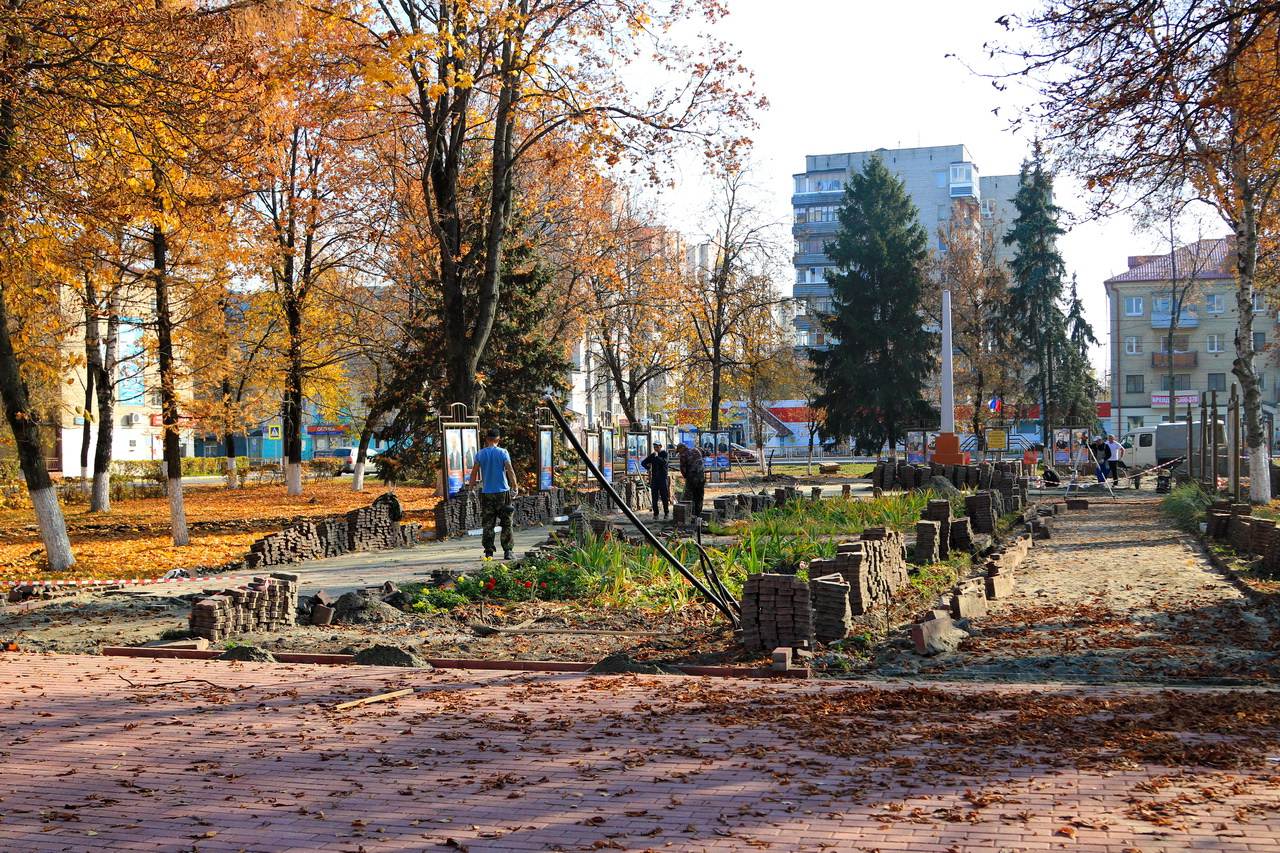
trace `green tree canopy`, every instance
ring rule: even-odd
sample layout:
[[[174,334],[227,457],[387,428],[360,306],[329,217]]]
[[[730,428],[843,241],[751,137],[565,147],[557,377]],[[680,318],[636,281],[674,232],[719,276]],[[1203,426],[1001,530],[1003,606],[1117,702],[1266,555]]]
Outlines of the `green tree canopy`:
[[[922,310],[928,237],[918,218],[918,213],[903,185],[876,156],[847,185],[839,212],[839,228],[825,252],[837,266],[829,280],[833,293],[834,313],[823,319],[832,342],[828,350],[813,352],[815,378],[821,390],[814,404],[826,414],[820,430],[824,438],[851,436],[859,450],[873,452],[903,437],[907,428],[937,419],[936,411],[924,398],[924,391],[935,366],[936,335],[925,327]]]

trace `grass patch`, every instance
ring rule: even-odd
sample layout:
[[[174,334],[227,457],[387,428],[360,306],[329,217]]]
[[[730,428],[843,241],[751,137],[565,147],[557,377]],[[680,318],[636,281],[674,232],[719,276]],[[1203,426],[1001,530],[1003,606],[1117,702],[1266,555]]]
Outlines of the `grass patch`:
[[[819,476],[819,461],[815,459],[810,474],[805,474],[809,467],[804,463],[773,463],[771,471],[776,475],[785,475],[794,477]],[[864,478],[869,476],[874,468],[874,463],[860,463],[841,463],[837,474],[820,476],[836,476],[848,478]]]
[[[882,526],[897,530],[908,530],[914,526],[929,500],[946,497],[928,490],[885,495],[878,499],[860,500],[853,498],[837,498],[820,501],[800,500],[755,514],[751,519],[734,522],[719,529],[728,534],[793,538],[856,535],[870,527]],[[952,497],[953,512],[963,515],[963,498]]]
[[[1160,507],[1162,512],[1178,527],[1189,532],[1198,532],[1198,525],[1205,517],[1205,513],[1212,500],[1196,483],[1186,483],[1173,489],[1161,501]]]

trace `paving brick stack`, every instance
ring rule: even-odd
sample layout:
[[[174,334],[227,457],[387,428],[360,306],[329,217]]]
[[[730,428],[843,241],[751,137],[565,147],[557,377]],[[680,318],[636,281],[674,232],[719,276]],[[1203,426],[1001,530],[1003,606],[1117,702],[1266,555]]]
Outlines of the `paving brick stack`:
[[[233,635],[249,632],[278,630],[295,625],[298,602],[298,574],[278,572],[267,576],[254,577],[249,584],[208,594],[194,603],[189,619],[189,633],[215,641],[221,641]]]
[[[860,540],[838,544],[836,557],[812,560],[809,569],[811,576],[839,573],[850,586],[850,607],[853,615],[863,615],[882,603],[886,595],[892,598],[908,581],[908,566],[906,561],[903,533],[882,528],[871,528],[864,532]]]
[[[1003,511],[1003,503],[999,494],[994,490],[984,490],[965,497],[966,514],[970,518],[972,530],[976,533],[991,534],[995,532],[997,522]]]
[[[938,562],[940,557],[939,547],[940,533],[940,524],[936,521],[921,519],[916,526],[916,537],[912,559],[913,563],[924,566],[931,565]]]
[[[1250,517],[1250,535],[1248,549],[1249,555],[1261,556],[1265,555],[1276,527],[1275,520],[1256,517]]]
[[[970,520],[967,516],[951,519],[950,526],[949,546],[951,551],[963,553],[971,553],[974,549],[974,540]]]
[[[1248,516],[1233,514],[1230,519],[1228,530],[1228,543],[1232,549],[1241,554],[1247,554],[1250,538],[1252,518]]]
[[[254,542],[244,560],[246,568],[255,569],[335,556],[354,551],[382,550],[416,544],[421,538],[421,527],[416,524],[400,524],[400,503],[391,495],[382,495],[369,507],[354,511],[341,518],[299,522],[288,526],[282,531]]]
[[[749,576],[744,584],[741,608],[742,642],[747,649],[753,651],[769,651],[778,647],[811,648],[815,642],[813,616],[809,586],[792,575],[763,573]]]
[[[682,527],[692,526],[694,517],[692,503],[688,502],[678,501],[673,504],[673,521],[675,525]]]
[[[812,579],[810,585],[811,600],[813,611],[813,626],[816,639],[823,643],[830,643],[846,638],[852,629],[853,623],[849,600],[850,585],[839,573],[835,573]]]
[[[934,521],[939,523],[938,540],[939,559],[945,559],[950,555],[951,526],[953,522],[951,515],[951,503],[948,499],[929,500],[922,515],[922,519]]]
[[[1229,521],[1232,514],[1230,500],[1214,501],[1207,511],[1207,535],[1215,539],[1223,539],[1227,537]]]

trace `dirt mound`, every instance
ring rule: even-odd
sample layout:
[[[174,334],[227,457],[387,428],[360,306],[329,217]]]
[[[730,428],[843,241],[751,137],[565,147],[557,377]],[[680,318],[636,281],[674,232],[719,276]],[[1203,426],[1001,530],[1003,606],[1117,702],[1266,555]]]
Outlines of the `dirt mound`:
[[[953,496],[960,495],[961,491],[954,486],[951,482],[940,476],[933,476],[930,481],[929,488],[940,495],[947,496]]]
[[[216,659],[221,660],[249,662],[274,663],[278,661],[271,652],[251,645],[230,647]]]
[[[638,661],[632,658],[625,652],[616,652],[599,661],[588,672],[592,674],[623,674],[627,673],[656,675],[671,674],[682,674],[679,670],[665,665],[644,661]]]
[[[355,664],[377,666],[399,666],[406,667],[431,668],[430,664],[414,652],[398,646],[380,644],[376,644],[355,654],[354,659]]]
[[[343,594],[334,604],[335,611],[333,622],[345,624],[380,624],[398,622],[402,617],[401,611],[381,600],[377,595],[363,591],[354,591]]]

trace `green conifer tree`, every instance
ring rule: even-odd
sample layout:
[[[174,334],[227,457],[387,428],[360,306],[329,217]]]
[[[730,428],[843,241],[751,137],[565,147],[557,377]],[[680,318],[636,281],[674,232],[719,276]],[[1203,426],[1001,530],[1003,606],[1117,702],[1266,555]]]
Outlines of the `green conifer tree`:
[[[892,448],[910,427],[935,420],[938,414],[924,399],[925,388],[935,368],[936,335],[925,327],[922,312],[928,239],[917,212],[903,185],[876,156],[847,185],[838,215],[839,227],[826,252],[837,267],[829,280],[833,294],[834,312],[823,320],[832,342],[828,350],[812,352],[815,378],[821,390],[814,402],[825,418],[820,430],[824,438],[851,437],[861,452],[878,452],[887,442]]]

